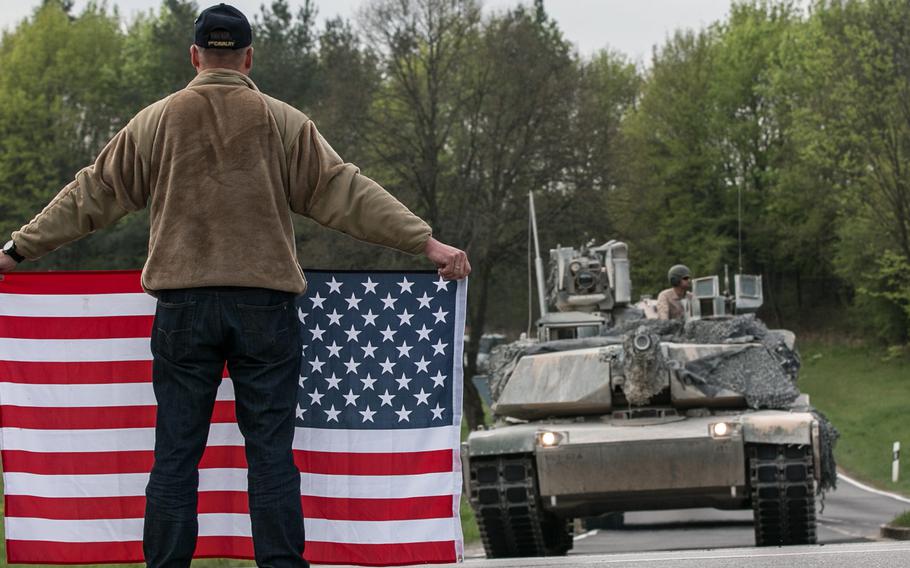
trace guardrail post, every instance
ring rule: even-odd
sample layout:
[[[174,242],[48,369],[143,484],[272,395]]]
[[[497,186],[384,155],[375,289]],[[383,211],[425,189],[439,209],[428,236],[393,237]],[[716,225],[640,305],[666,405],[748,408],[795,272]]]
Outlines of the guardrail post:
[[[893,444],[893,450],[892,473],[892,482],[897,483],[899,479],[899,467],[900,445],[900,441],[895,441]]]

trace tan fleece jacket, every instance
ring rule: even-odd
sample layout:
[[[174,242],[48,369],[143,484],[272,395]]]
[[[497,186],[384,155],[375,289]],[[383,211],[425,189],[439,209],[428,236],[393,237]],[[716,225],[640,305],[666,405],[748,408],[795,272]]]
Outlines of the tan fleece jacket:
[[[219,68],[200,73],[186,88],[142,110],[104,148],[93,165],[85,168],[28,224],[12,234],[19,253],[34,260],[63,245],[109,225],[130,212],[149,206],[151,223],[148,256],[142,275],[142,286],[148,291],[205,286],[250,286],[302,293],[306,286],[298,261],[291,217],[292,211],[356,238],[413,254],[421,253],[432,229],[352,164],[343,162],[302,112],[260,92],[247,75]]]

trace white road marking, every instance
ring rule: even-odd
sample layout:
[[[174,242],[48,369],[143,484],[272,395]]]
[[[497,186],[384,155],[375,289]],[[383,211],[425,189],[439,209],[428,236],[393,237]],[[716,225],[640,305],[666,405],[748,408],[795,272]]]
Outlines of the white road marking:
[[[575,541],[582,540],[582,539],[587,538],[591,536],[595,536],[599,531],[598,529],[594,529],[573,537],[574,542]]]
[[[897,500],[901,502],[910,504],[910,499],[907,498],[900,495],[879,490],[871,487],[853,479],[839,472],[838,474],[838,478],[843,480],[860,489],[882,496],[888,497]]]

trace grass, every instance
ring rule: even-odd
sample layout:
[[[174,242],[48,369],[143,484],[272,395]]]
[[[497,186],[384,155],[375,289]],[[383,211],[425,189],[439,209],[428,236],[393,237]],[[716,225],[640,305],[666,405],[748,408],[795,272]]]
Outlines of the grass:
[[[905,511],[905,512],[897,516],[890,524],[894,526],[906,527],[910,528],[910,511]]]
[[[835,452],[838,465],[853,477],[882,489],[910,495],[910,470],[907,456],[902,460],[900,480],[896,483],[891,483],[892,455],[892,443],[899,440],[904,448],[910,448],[910,421],[907,414],[910,409],[910,362],[903,358],[888,358],[886,351],[868,347],[811,343],[800,345],[803,364],[800,377],[800,389],[810,395],[812,404],[826,415],[841,433]]]

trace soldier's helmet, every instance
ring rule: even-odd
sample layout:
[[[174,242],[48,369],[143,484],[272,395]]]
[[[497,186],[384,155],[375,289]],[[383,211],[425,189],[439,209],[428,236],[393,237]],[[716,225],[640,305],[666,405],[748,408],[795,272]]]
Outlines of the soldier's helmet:
[[[668,279],[671,286],[679,286],[685,277],[691,277],[690,269],[687,266],[680,264],[672,266],[668,273]]]

